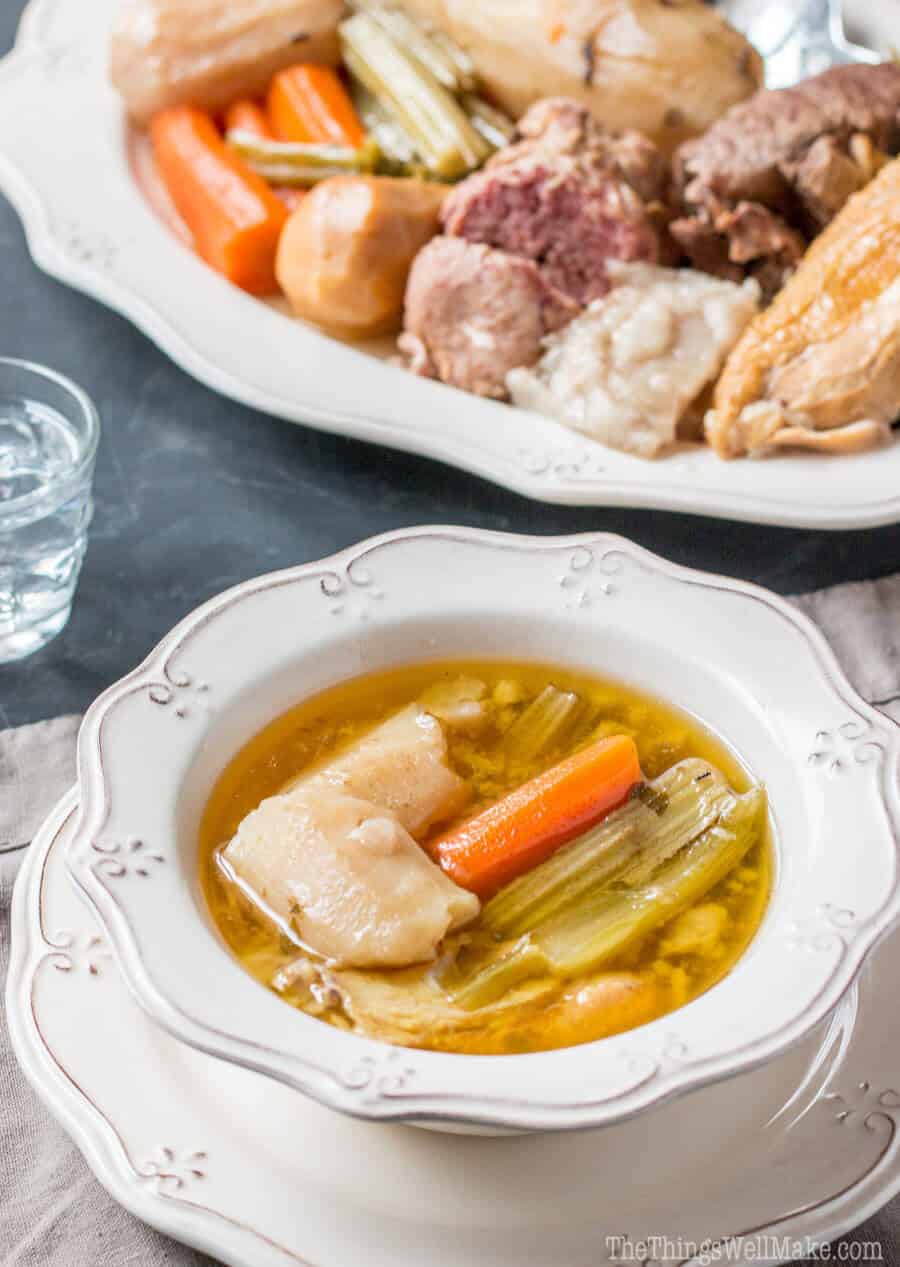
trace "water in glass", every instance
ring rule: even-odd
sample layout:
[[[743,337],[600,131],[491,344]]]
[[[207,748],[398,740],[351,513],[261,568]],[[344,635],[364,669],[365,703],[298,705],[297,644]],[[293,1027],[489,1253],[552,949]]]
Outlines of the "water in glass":
[[[68,619],[86,545],[93,506],[91,496],[93,456],[87,445],[83,417],[40,399],[4,392],[3,367],[0,363],[0,662],[29,654],[60,632]]]

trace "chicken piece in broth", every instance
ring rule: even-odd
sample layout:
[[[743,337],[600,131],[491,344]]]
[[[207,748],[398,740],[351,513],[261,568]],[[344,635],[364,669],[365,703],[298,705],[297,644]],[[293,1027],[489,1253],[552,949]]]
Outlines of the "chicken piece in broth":
[[[370,801],[395,817],[405,830],[415,837],[421,836],[433,825],[458,813],[469,798],[469,785],[447,765],[447,743],[441,723],[417,704],[412,704],[386,721],[329,762],[326,767],[288,783],[284,792],[299,792],[311,787],[335,787],[351,796]]]
[[[404,966],[432,959],[443,936],[478,916],[479,899],[456,885],[432,862],[398,820],[379,806],[345,793],[321,780],[294,792],[268,798],[242,821],[235,836],[221,855],[223,868],[239,882],[245,893],[291,935],[336,965],[362,967]]]

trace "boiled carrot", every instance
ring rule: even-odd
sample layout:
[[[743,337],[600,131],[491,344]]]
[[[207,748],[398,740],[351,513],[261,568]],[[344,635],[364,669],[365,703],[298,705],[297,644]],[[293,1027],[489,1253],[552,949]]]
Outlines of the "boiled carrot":
[[[270,124],[265,108],[254,100],[243,99],[235,102],[227,108],[224,116],[225,132],[242,131],[264,140],[273,140],[277,138]]]
[[[546,860],[556,850],[621,805],[641,776],[638,752],[633,739],[623,734],[597,741],[540,774],[471,819],[428,843],[427,848],[442,868],[456,883],[486,899],[524,872]]]
[[[185,105],[161,112],[151,121],[151,136],[157,167],[176,207],[191,232],[199,255],[211,266],[241,288],[257,295],[276,292],[275,259],[281,232],[289,212],[262,178],[248,168],[226,145],[209,113]]]
[[[278,73],[272,80],[267,100],[270,123],[279,139],[288,141],[329,143],[356,149],[364,145],[366,134],[347,91],[337,73],[330,67],[309,64],[292,67]]]

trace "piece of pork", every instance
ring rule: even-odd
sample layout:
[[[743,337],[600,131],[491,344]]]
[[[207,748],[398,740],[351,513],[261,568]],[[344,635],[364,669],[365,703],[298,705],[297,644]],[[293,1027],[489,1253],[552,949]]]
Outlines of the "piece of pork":
[[[757,312],[759,291],[752,279],[739,286],[695,270],[617,263],[609,265],[613,287],[606,298],[591,306],[562,332],[547,339],[543,356],[533,370],[521,369],[510,372],[508,383],[513,401],[523,407],[535,409],[614,448],[651,458],[676,439],[679,423],[700,392],[715,378],[728,352]]]
[[[667,196],[670,177],[670,164],[653,142],[644,134],[633,129],[614,130],[601,126],[582,104],[569,98],[551,97],[535,103],[519,120],[516,126],[517,140],[492,156],[486,166],[493,168],[513,162],[539,149],[556,155],[587,156],[594,165],[609,171],[627,182],[645,202],[663,201]]]
[[[216,110],[241,97],[263,94],[274,73],[299,61],[338,64],[340,52],[337,28],[344,11],[343,0],[120,0],[111,39],[111,78],[135,120],[144,124],[159,110],[183,103]]]
[[[830,69],[791,88],[762,92],[731,110],[698,139],[687,142],[675,153],[674,186],[683,214],[671,224],[672,236],[697,266],[727,276],[767,270],[761,280],[770,288],[796,268],[806,242],[824,227],[852,195],[874,176],[887,157],[900,150],[900,65],[889,63],[878,65],[845,65]]]
[[[576,303],[550,285],[532,261],[459,238],[444,236],[434,239],[416,257],[406,291],[405,330],[398,344],[414,371],[479,395],[501,399],[507,396],[506,375],[512,368],[532,364],[540,355],[542,339],[572,318],[578,310]]]
[[[245,818],[223,853],[224,869],[265,913],[307,946],[336,965],[346,967],[400,967],[431,960],[445,934],[477,917],[481,905],[474,895],[458,887],[432,862],[399,821],[382,807],[323,783],[269,798]]]
[[[435,824],[454,816],[464,807],[469,795],[469,785],[447,764],[447,743],[441,723],[416,703],[394,715],[328,762],[324,768],[303,774],[286,785],[284,792],[294,794],[324,787],[341,790],[349,796],[369,801],[395,817],[412,836],[420,838]]]
[[[714,408],[706,418],[706,435],[721,457],[735,457],[785,447],[803,447],[829,452],[852,452],[884,442],[900,411],[900,159],[896,159],[850,201],[810,247],[799,268],[768,309],[757,317],[729,356],[715,392]]]
[[[497,154],[485,167],[458,185],[445,199],[440,217],[446,234],[493,247],[536,262],[548,284],[582,306],[604,295],[609,287],[605,268],[607,259],[658,261],[660,254],[660,210],[667,172],[666,162],[650,142],[634,133],[611,134],[600,128],[580,104],[560,98],[535,104],[518,125],[522,140]]]

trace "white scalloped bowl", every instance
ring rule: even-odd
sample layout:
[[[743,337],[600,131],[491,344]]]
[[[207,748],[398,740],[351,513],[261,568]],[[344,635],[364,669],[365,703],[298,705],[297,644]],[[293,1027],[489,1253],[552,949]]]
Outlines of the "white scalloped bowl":
[[[900,728],[855,695],[816,629],[785,602],[757,588],[671,565],[620,538],[604,535],[548,540],[436,527],[387,535],[325,560],[248,582],[209,602],[180,624],[138,669],[102,695],[85,717],[79,744],[81,819],[67,856],[70,873],[102,921],[132,991],[150,1015],[184,1043],[287,1083],[337,1110],[373,1119],[415,1121],[450,1129],[560,1129],[603,1125],[773,1057],[822,1021],[858,972],[868,951],[899,913]],[[768,790],[777,850],[776,882],[768,912],[755,940],[728,978],[680,1010],[633,1031],[579,1047],[529,1055],[479,1057],[400,1049],[328,1026],[291,1008],[248,976],[224,946],[206,910],[198,880],[196,828],[212,785],[232,755],[270,720],[310,693],[364,672],[417,659],[466,655],[542,658],[612,674],[670,700],[722,737]]]

